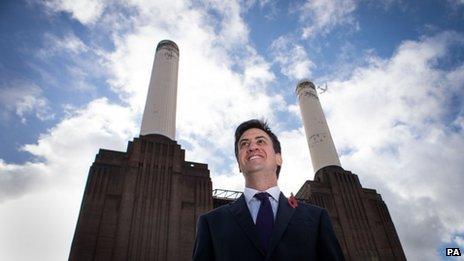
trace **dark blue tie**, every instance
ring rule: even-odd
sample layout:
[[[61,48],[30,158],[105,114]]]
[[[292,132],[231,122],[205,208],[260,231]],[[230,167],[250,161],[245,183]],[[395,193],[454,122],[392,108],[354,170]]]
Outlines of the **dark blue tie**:
[[[261,202],[256,221],[257,232],[258,231],[262,247],[266,253],[268,248],[271,234],[273,229],[274,223],[274,217],[272,208],[270,202],[269,197],[270,195],[266,192],[261,192],[263,193],[258,193],[253,196],[257,198]]]

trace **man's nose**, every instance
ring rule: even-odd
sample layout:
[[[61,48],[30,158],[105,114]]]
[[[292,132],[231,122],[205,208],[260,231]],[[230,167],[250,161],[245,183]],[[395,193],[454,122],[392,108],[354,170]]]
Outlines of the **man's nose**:
[[[249,151],[253,151],[257,149],[258,147],[256,143],[257,142],[250,142],[250,146],[249,144],[248,149]]]

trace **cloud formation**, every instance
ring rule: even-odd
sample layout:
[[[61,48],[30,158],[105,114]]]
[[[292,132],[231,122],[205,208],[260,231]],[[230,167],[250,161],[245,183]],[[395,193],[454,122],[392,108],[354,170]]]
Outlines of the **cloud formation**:
[[[302,37],[306,39],[319,35],[327,35],[335,26],[344,25],[351,25],[355,24],[355,19],[353,18],[353,14],[357,6],[357,1],[353,0],[309,0],[299,8],[300,20],[302,24]]]
[[[101,1],[84,0],[80,1],[64,0],[52,0],[44,2],[44,5],[48,8],[53,12],[66,12],[71,14],[74,19],[85,25],[89,25],[95,23],[103,13],[106,1],[100,0]]]
[[[21,119],[21,122],[25,124],[29,115],[33,115],[41,120],[45,120],[53,118],[53,114],[50,112],[50,108],[48,100],[43,95],[41,88],[34,84],[32,84],[22,81],[14,81],[5,86],[0,86],[0,101],[1,117],[5,123],[9,121],[7,120],[14,114]]]
[[[329,83],[330,89],[321,98],[336,145],[342,153],[341,160],[345,168],[358,173],[364,186],[375,188],[382,194],[388,205],[408,258],[426,260],[436,260],[435,247],[442,242],[450,241],[453,234],[464,232],[463,212],[460,206],[460,188],[464,186],[464,176],[459,174],[463,168],[462,157],[464,153],[463,108],[462,100],[464,93],[464,64],[460,63],[450,66],[441,66],[442,62],[450,58],[452,45],[464,46],[464,36],[453,32],[444,32],[433,36],[424,38],[418,41],[406,41],[401,44],[393,56],[387,60],[371,56],[371,62],[368,66],[357,68],[350,79],[342,81],[335,79]]]
[[[109,103],[107,99],[102,98],[91,102],[84,108],[75,111],[46,133],[42,134],[36,144],[28,144],[22,147],[21,150],[32,154],[36,160],[22,164],[9,164],[0,160],[0,202],[15,198],[31,192],[46,188],[55,183],[62,185],[67,184],[72,187],[76,185],[82,186],[84,178],[96,153],[101,148],[124,150],[126,142],[133,138],[136,131],[134,124],[134,116],[129,108],[124,107]]]
[[[290,37],[286,36],[281,36],[273,41],[270,48],[275,62],[279,65],[281,69],[281,73],[294,81],[300,80],[304,78],[309,78],[311,75],[311,70],[314,66],[314,65],[309,58],[303,46],[295,43]]]

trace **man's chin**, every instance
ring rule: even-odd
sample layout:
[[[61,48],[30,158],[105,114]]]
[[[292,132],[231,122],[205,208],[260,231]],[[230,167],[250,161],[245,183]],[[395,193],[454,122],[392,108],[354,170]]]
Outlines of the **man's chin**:
[[[254,166],[247,168],[242,171],[248,175],[252,175],[263,172],[264,168],[264,166]]]

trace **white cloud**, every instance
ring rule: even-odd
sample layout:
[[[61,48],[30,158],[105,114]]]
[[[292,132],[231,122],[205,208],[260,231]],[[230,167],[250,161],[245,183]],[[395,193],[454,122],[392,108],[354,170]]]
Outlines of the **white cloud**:
[[[81,23],[85,25],[93,24],[99,19],[103,12],[105,7],[106,1],[102,0],[95,1],[89,0],[74,1],[72,0],[51,0],[49,1],[45,1],[44,5],[52,11],[55,12],[65,12],[70,13],[73,18],[77,20]]]
[[[462,102],[464,90],[464,63],[448,69],[437,67],[440,61],[450,56],[451,45],[464,45],[464,36],[453,33],[445,32],[432,37],[426,37],[418,41],[404,41],[390,59],[375,58],[370,65],[357,69],[350,79],[343,81],[334,80],[328,83],[331,87],[328,92],[320,96],[336,144],[339,150],[350,151],[340,158],[345,168],[358,173],[364,186],[377,189],[383,196],[388,205],[407,256],[411,259],[431,260],[436,259],[435,249],[452,234],[464,232],[463,212],[459,202],[461,188],[464,184],[464,177],[459,174],[464,166],[462,162],[464,153],[464,133],[462,128],[462,104],[453,104],[454,97]],[[461,106],[457,111],[453,106]]]
[[[224,174],[220,175],[215,175],[214,179],[213,180],[213,189],[224,189],[236,191],[242,191],[245,186],[245,181],[242,174],[238,172],[238,168],[237,168],[233,175],[228,175]]]
[[[275,79],[275,77],[270,68],[271,64],[266,61],[260,56],[253,49],[249,48],[249,54],[248,58],[243,61],[243,85],[251,87],[258,87],[258,86],[262,89]]]
[[[72,188],[65,191],[62,187],[63,184],[55,184],[56,186],[47,186],[47,190],[42,190],[41,193],[30,193],[21,197],[2,203],[0,209],[0,229],[2,232],[0,235],[0,258],[3,260],[65,260],[69,254],[70,246],[82,197],[82,191]]]
[[[230,1],[212,0],[207,2],[212,9],[219,12],[221,18],[220,30],[218,36],[220,40],[222,45],[228,48],[236,47],[248,42],[248,28],[242,17],[243,8],[238,1]]]
[[[98,99],[89,103],[86,108],[77,110],[71,115],[64,119],[57,125],[40,136],[36,144],[30,144],[23,146],[21,150],[32,154],[36,160],[22,164],[10,164],[0,161],[0,201],[17,197],[35,190],[48,188],[47,183],[59,180],[69,181],[71,187],[77,183],[82,186],[82,179],[88,171],[91,162],[100,147],[112,149],[123,149],[126,142],[134,136],[135,130],[133,115],[130,109],[108,103],[107,99]]]
[[[305,133],[303,127],[301,127],[295,130],[285,131],[278,134],[278,136],[282,146],[282,152],[283,162],[280,176],[279,177],[279,186],[288,197],[292,192],[295,196],[306,180],[313,179],[314,175],[310,158],[309,149],[307,145]]]
[[[48,34],[44,35],[44,48],[41,49],[38,55],[44,58],[48,56],[54,55],[58,53],[64,53],[68,54],[75,55],[88,51],[89,47],[80,39],[76,35],[69,33],[63,37],[58,37],[52,34]]]
[[[109,104],[106,99],[99,99],[89,103],[87,107],[76,110],[65,119],[40,137],[36,144],[26,145],[21,149],[34,155],[36,160],[22,164],[10,164],[0,160],[0,225],[3,232],[0,236],[0,260],[29,260],[39,257],[49,260],[61,260],[68,255],[87,174],[95,155],[101,147],[109,149],[124,150],[127,143],[134,135],[135,131],[133,115],[129,109],[117,105]],[[28,245],[28,251],[22,251],[24,245]],[[43,237],[48,237],[44,242]]]
[[[2,111],[2,118],[7,121],[11,116],[12,112],[21,119],[21,122],[26,123],[28,116],[32,114],[41,120],[45,120],[53,118],[53,114],[50,112],[50,108],[48,100],[43,95],[41,88],[34,84],[30,84],[23,81],[14,81],[6,86],[0,86],[0,108]]]
[[[278,63],[281,68],[281,73],[293,80],[300,80],[304,78],[309,78],[311,75],[311,70],[314,66],[314,65],[309,58],[303,46],[293,43],[293,40],[290,38],[285,36],[281,36],[272,42],[271,49],[274,58],[274,62]]]
[[[134,137],[137,129],[134,125],[134,114],[130,109],[109,103],[106,99],[99,99],[91,102],[84,108],[78,109],[47,132],[41,135],[36,144],[27,144],[21,149],[34,155],[35,160],[21,164],[9,164],[0,159],[0,228],[2,232],[0,236],[0,260],[29,260],[33,259],[60,260],[65,259],[68,255],[88,171],[91,164],[99,148],[118,150],[125,150],[128,141]],[[24,245],[28,245],[28,251],[23,251]]]
[[[355,0],[309,0],[299,9],[300,15],[300,20],[303,26],[302,38],[308,38],[313,37],[319,34],[325,35],[331,31],[335,27],[341,25],[351,25],[355,24],[353,16],[353,12],[356,10],[357,4]]]
[[[55,88],[68,91],[85,91],[94,95],[96,92],[95,79],[106,77],[108,73],[105,68],[106,54],[103,48],[96,45],[91,39],[88,44],[71,32],[68,32],[62,36],[51,33],[44,33],[42,47],[32,54],[42,62],[36,65],[32,62],[28,62],[28,66],[34,71],[40,74],[43,82],[47,84],[47,89]],[[67,79],[63,80],[62,75],[66,75]],[[60,59],[60,66],[55,62]],[[99,87],[103,90],[103,85]]]

